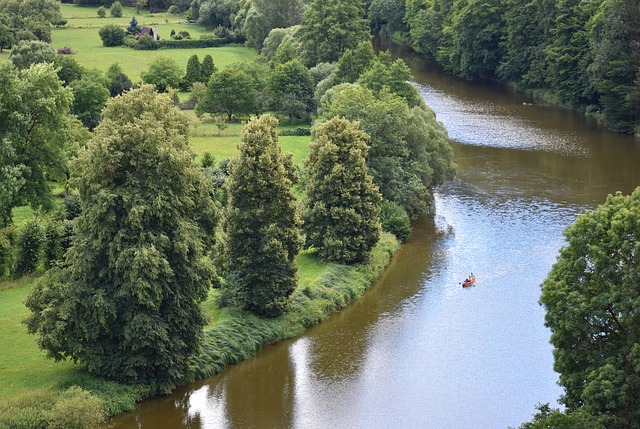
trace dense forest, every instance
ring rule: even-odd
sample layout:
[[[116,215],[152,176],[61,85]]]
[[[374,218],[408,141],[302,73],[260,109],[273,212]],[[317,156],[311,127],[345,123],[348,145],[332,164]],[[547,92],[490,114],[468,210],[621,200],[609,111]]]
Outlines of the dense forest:
[[[419,53],[438,62],[448,72],[467,79],[484,78],[496,79],[514,85],[520,90],[540,96],[544,101],[583,111],[599,120],[612,130],[624,133],[638,133],[640,89],[640,13],[638,0],[488,0],[365,0],[364,10],[372,31],[406,44]],[[299,0],[195,0],[189,5],[183,5],[194,20],[203,25],[213,28],[221,26],[245,38],[248,44],[259,49],[274,49],[263,45],[271,30],[286,28],[302,23],[303,11],[312,2]],[[347,7],[357,7],[357,2],[326,1],[323,7],[333,10],[337,19],[350,15]],[[361,31],[353,21],[340,30],[342,37],[348,37]],[[279,40],[285,32],[296,47],[296,32],[277,30]],[[338,60],[329,56],[315,59],[322,61]]]

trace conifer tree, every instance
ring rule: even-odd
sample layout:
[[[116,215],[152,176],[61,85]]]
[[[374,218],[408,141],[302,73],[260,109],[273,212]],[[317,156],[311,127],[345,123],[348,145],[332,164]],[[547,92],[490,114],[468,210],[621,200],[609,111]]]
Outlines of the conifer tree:
[[[189,119],[173,107],[169,96],[156,94],[151,86],[144,86],[110,100],[103,112],[103,118],[87,148],[74,164],[75,180],[80,192],[82,213],[76,220],[76,236],[61,268],[53,268],[33,289],[26,302],[32,313],[26,322],[29,332],[39,334],[38,344],[53,358],[59,360],[68,358],[82,362],[91,374],[122,381],[154,384],[160,392],[170,390],[183,379],[188,369],[188,359],[200,347],[205,317],[199,305],[206,297],[214,276],[213,267],[204,255],[212,243],[218,215],[209,188],[188,144]]]
[[[196,82],[200,81],[202,74],[201,65],[197,54],[193,54],[189,59],[187,63],[186,69],[186,73],[182,80],[182,85],[184,90],[190,90],[191,86]]]
[[[200,77],[200,81],[206,84],[208,83],[211,76],[216,70],[216,68],[214,64],[213,59],[211,55],[207,54],[203,59],[200,69],[201,73]]]
[[[308,168],[307,195],[304,214],[304,229],[307,236],[307,244],[317,248],[319,256],[326,260],[344,263],[355,263],[365,261],[380,237],[379,208],[381,197],[379,190],[368,173],[366,163],[368,135],[359,128],[359,124],[339,117],[335,117],[317,127],[314,140],[310,146],[310,153],[306,164]]]
[[[228,191],[229,199],[225,215],[227,278],[228,291],[235,294],[240,304],[246,309],[265,316],[276,317],[286,310],[288,299],[297,284],[297,268],[293,260],[302,246],[301,221],[296,209],[296,198],[291,187],[299,180],[291,155],[284,156],[279,145],[276,130],[277,120],[268,114],[258,118],[254,117],[244,126],[239,146],[240,156],[231,162],[231,173],[228,179]]]

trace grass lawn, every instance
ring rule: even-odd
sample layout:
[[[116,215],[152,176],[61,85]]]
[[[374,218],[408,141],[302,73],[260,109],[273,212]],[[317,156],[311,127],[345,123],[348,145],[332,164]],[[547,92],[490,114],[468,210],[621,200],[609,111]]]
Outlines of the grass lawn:
[[[32,284],[32,278],[24,278],[14,282],[4,282],[0,283],[0,339],[0,395],[0,400],[12,398],[17,394],[36,389],[50,388],[73,376],[75,372],[73,362],[61,362],[57,363],[50,359],[46,359],[45,353],[38,348],[35,341],[36,337],[26,333],[26,328],[20,321],[29,314],[29,310],[24,306],[23,302]]]
[[[73,56],[83,67],[106,71],[110,65],[117,62],[134,83],[140,81],[140,73],[147,70],[150,63],[160,57],[168,57],[174,59],[184,70],[190,56],[196,53],[201,61],[206,54],[210,54],[218,68],[223,68],[231,64],[251,60],[258,57],[256,50],[242,46],[227,46],[216,48],[186,49],[163,49],[151,51],[142,51],[124,47],[104,47],[98,33],[100,26],[113,23],[126,27],[134,14],[140,26],[156,26],[161,39],[169,39],[171,30],[188,32],[194,40],[202,35],[212,33],[202,27],[188,23],[182,17],[165,14],[151,14],[147,11],[141,11],[141,15],[136,15],[134,8],[124,8],[123,18],[97,17],[97,8],[84,7],[63,4],[61,8],[62,16],[69,21],[66,27],[52,30],[52,45],[54,49],[69,46],[77,53]]]

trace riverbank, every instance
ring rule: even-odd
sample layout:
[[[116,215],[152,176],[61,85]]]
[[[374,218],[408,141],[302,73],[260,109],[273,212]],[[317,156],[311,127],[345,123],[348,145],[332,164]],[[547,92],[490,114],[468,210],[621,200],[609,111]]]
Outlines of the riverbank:
[[[351,266],[319,262],[312,252],[302,252],[297,259],[301,273],[299,286],[292,296],[290,311],[277,319],[265,319],[236,308],[220,308],[214,303],[218,291],[212,290],[207,301],[203,304],[211,322],[205,329],[205,339],[201,354],[192,359],[192,369],[185,382],[195,381],[219,373],[227,367],[256,354],[263,346],[297,336],[308,327],[321,322],[360,296],[384,271],[392,256],[400,246],[398,240],[391,234],[384,232],[368,263]],[[58,415],[68,408],[87,409],[87,403],[98,403],[109,417],[132,410],[136,403],[149,397],[155,392],[152,386],[126,385],[98,379],[87,374],[82,367],[68,362],[56,363],[44,360],[44,353],[36,349],[34,337],[28,335],[20,323],[27,311],[22,302],[31,286],[32,281],[26,281],[13,287],[0,288],[3,326],[12,327],[11,334],[7,329],[0,339],[0,348],[9,352],[0,357],[0,367],[3,375],[0,405],[0,429],[31,428],[56,428]],[[77,428],[93,427],[97,420],[83,420],[80,415]],[[26,362],[17,370],[9,373],[8,369],[14,366],[16,360]],[[93,402],[87,400],[87,396],[77,390],[74,385],[90,393]]]

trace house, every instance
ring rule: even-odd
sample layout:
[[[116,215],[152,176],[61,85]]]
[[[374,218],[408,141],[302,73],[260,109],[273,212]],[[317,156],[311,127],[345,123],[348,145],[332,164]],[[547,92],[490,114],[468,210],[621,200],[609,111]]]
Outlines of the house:
[[[158,40],[157,28],[155,25],[153,28],[149,27],[142,27],[140,31],[140,32],[136,38],[138,39],[143,36],[146,35],[150,35],[154,40]]]

